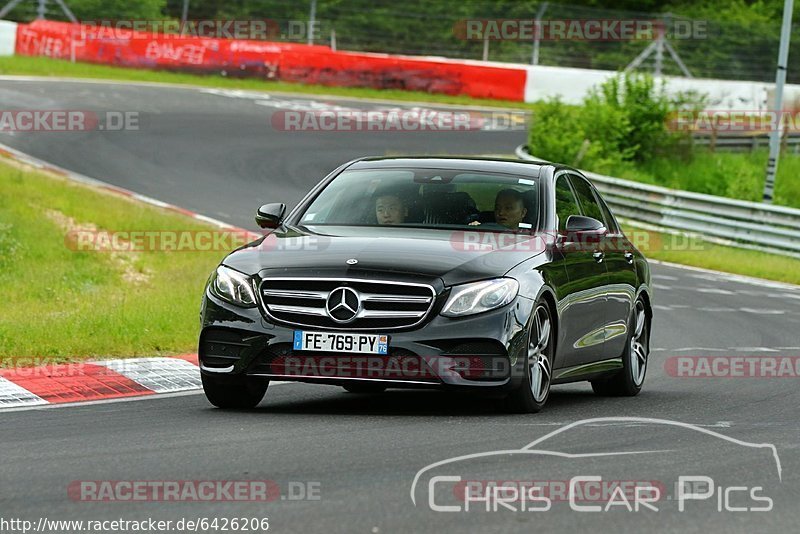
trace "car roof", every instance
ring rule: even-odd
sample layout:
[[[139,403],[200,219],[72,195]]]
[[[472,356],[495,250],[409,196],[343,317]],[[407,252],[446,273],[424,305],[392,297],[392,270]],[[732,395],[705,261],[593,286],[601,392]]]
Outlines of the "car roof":
[[[497,158],[477,157],[439,157],[417,156],[406,156],[402,157],[365,157],[354,161],[346,168],[355,170],[364,169],[397,168],[410,168],[460,170],[495,172],[518,174],[535,177],[539,177],[543,168],[551,164],[547,162]]]

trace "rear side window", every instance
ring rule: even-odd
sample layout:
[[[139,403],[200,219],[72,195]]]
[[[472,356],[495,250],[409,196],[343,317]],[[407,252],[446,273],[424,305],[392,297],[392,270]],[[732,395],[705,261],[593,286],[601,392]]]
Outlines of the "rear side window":
[[[580,215],[581,213],[576,199],[566,175],[562,175],[556,180],[555,193],[555,198],[556,212],[558,219],[558,230],[563,233],[566,229],[566,222],[570,215]]]

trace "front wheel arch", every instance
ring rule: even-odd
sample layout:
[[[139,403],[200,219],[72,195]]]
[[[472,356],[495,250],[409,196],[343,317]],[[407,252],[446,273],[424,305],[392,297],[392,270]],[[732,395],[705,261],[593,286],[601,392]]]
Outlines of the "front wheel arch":
[[[550,287],[544,286],[535,300],[533,301],[538,302],[542,301],[546,302],[550,310],[555,335],[553,337],[553,365],[554,369],[557,361],[558,349],[558,336],[561,331],[560,326],[560,319],[557,310],[556,298],[555,298],[554,293]],[[535,304],[532,309],[535,309]]]
[[[649,292],[647,288],[642,288],[637,295],[637,299],[641,298],[644,304],[645,308],[645,312],[648,322],[647,321],[648,329],[648,334],[651,334],[652,328],[653,315],[653,311],[651,303],[651,298]],[[635,305],[635,299],[634,302]]]

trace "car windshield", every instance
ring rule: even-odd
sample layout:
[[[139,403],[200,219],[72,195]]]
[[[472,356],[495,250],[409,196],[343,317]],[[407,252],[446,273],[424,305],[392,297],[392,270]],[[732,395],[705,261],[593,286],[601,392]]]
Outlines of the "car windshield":
[[[429,228],[442,228],[463,227],[478,230],[494,231],[535,229],[538,213],[538,180],[531,177],[459,170],[423,169],[346,170],[324,188],[300,217],[299,225],[407,226]]]

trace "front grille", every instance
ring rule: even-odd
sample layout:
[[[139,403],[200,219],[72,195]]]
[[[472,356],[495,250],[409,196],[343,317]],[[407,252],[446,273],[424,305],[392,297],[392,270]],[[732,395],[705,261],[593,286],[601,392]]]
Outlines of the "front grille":
[[[422,322],[433,307],[435,299],[435,290],[429,285],[412,283],[350,279],[306,278],[265,278],[260,285],[260,295],[266,314],[274,320],[294,325],[339,330],[388,330],[412,327]],[[358,306],[348,299],[348,308],[333,309],[341,300],[341,291],[334,294],[336,301],[326,308],[330,294],[340,288],[348,288],[349,299],[354,293],[358,300]],[[351,315],[350,308],[355,312],[354,318],[348,320]]]

